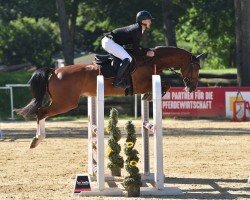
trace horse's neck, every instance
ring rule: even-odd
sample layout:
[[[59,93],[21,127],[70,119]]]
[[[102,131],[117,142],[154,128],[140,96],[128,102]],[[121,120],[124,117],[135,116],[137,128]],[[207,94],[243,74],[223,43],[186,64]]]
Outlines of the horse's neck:
[[[163,58],[161,58],[157,60],[156,59],[156,63],[160,68],[161,66],[162,70],[171,68],[176,67],[178,68],[186,65],[188,57],[188,55],[182,54],[171,54],[164,56],[164,60]]]
[[[132,51],[132,53],[130,52],[136,60],[136,65],[139,67],[153,67],[154,64],[156,64],[157,69],[160,71],[171,68],[176,67],[181,67],[186,65],[187,61],[188,58],[189,60],[190,55],[187,51],[174,47],[163,47],[160,49],[160,55],[157,59],[157,55],[158,53],[156,51],[156,57],[154,58],[143,56],[134,55]]]
[[[156,57],[158,57],[159,58],[155,60],[158,65],[162,65],[163,69],[174,67],[180,67],[186,65],[189,60],[191,54],[185,50],[177,47],[167,47],[164,46],[160,47],[156,47],[155,50]]]

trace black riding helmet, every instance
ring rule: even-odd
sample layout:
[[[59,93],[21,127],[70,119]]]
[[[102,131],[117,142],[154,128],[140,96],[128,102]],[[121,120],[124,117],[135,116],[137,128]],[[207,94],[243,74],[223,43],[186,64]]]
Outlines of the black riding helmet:
[[[150,20],[154,19],[150,13],[150,12],[144,10],[139,12],[138,12],[136,16],[136,21],[137,23],[141,23],[143,21],[141,20],[152,19]]]

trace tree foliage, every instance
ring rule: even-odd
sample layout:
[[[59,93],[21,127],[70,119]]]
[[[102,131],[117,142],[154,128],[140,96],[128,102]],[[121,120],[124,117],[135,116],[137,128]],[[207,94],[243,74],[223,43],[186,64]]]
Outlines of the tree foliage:
[[[103,36],[103,33],[110,31],[116,28],[128,25],[135,23],[135,18],[138,11],[145,10],[149,10],[156,19],[152,25],[152,29],[149,30],[144,36],[142,41],[142,45],[146,47],[153,47],[159,45],[164,45],[164,41],[162,21],[162,15],[159,8],[161,12],[161,1],[151,0],[147,1],[135,0],[124,1],[120,0],[116,1],[108,0],[103,1],[99,0],[88,0],[80,6],[79,12],[81,26],[85,28],[83,31],[87,34],[86,36],[91,38],[90,40],[93,44],[85,46],[92,46],[95,51],[101,50],[101,43],[100,41]],[[83,46],[86,41],[87,40],[83,40]]]
[[[182,16],[179,21],[177,34],[179,45],[190,50],[194,53],[208,52],[208,57],[206,60],[206,65],[209,69],[212,65],[212,67],[216,68],[220,68],[233,67],[235,62],[234,53],[235,55],[235,33],[234,29],[235,25],[234,14],[234,6],[233,1],[219,0],[209,1],[211,0],[198,0],[194,1],[190,1],[192,6],[188,10],[187,14]]]
[[[44,1],[36,0],[7,0],[9,1],[4,0],[0,0],[0,20],[3,24],[3,22],[7,23],[13,20],[14,20],[25,17],[33,18],[37,19],[42,18],[50,18],[50,20],[54,21],[56,20],[55,9],[55,5],[54,1],[48,0],[42,0]]]
[[[35,19],[27,17],[23,18],[10,21],[9,26],[1,25],[0,40],[0,57],[2,62],[8,65],[12,65],[26,62],[30,62],[38,67],[46,66],[47,67],[52,65],[51,55],[57,51],[58,45],[58,29],[56,25],[52,23],[47,19],[40,18],[37,22]]]
[[[209,68],[223,68],[235,66],[234,62],[235,46],[235,33],[234,28],[235,24],[234,9],[233,1],[225,0],[150,0],[146,1],[138,0],[131,0],[125,1],[119,0],[115,1],[111,0],[65,0],[65,9],[69,21],[65,22],[69,24],[71,41],[74,41],[74,49],[78,49],[97,52],[102,50],[100,41],[104,33],[112,30],[115,28],[128,25],[134,23],[136,13],[141,10],[149,10],[155,18],[151,29],[143,36],[142,45],[146,47],[152,47],[165,45],[167,40],[170,39],[164,27],[164,20],[163,16],[167,17],[173,24],[171,33],[176,32],[176,37],[177,45],[195,53],[207,52],[208,54],[205,65]],[[58,16],[56,8],[56,1],[45,0],[41,1],[37,0],[10,0],[8,1],[0,0],[0,24],[3,29],[8,29],[10,33],[5,32],[0,35],[7,34],[12,34],[10,30],[14,25],[8,25],[16,21],[21,21],[26,18],[33,19],[37,22],[41,19],[53,23],[50,25],[55,27],[55,32],[60,39],[59,29]],[[39,54],[50,57],[53,52],[55,52],[58,39],[53,41],[49,40],[53,48],[47,52],[45,48],[41,46]],[[12,62],[12,57],[4,57],[1,52],[0,59],[8,64]],[[24,37],[19,39],[28,41],[22,41],[22,44],[34,42],[32,38]],[[22,53],[20,60],[28,60],[31,58],[29,54]],[[163,2],[169,2],[171,7],[167,12],[163,6]],[[46,41],[37,41],[39,45]],[[9,49],[12,53],[17,50]],[[14,48],[11,44],[7,48]],[[10,37],[5,35],[4,39]],[[6,42],[0,41],[1,44]],[[21,28],[18,32],[22,32]],[[27,31],[25,28],[23,32]]]

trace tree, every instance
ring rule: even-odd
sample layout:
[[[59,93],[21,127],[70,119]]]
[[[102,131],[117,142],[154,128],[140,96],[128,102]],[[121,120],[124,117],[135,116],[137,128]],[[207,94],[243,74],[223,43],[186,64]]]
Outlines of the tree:
[[[42,18],[36,21],[34,18],[29,18],[25,17],[21,19],[12,20],[8,25],[0,23],[0,61],[7,65],[12,65],[26,62],[30,62],[38,67],[50,67],[53,65],[51,55],[58,51],[59,37],[58,38],[59,31],[56,25],[49,20]]]
[[[174,18],[174,12],[173,5],[171,0],[162,0],[162,4],[163,22],[163,26],[165,31],[165,35],[166,45],[173,46],[177,46],[176,40],[176,36],[175,27],[176,26]]]
[[[71,4],[70,13],[70,17],[67,16],[66,9],[65,0],[56,0],[59,22],[60,31],[62,43],[62,48],[65,60],[65,65],[70,65],[74,63],[74,42],[75,30],[77,14],[78,10],[78,6],[80,2],[79,0],[74,0]]]
[[[162,21],[162,13],[158,11],[161,7],[161,1],[151,0],[146,1],[138,0],[131,1],[116,0],[118,1],[110,0],[103,1],[97,0],[87,0],[79,6],[82,8],[79,15],[83,17],[84,24],[82,26],[90,35],[87,36],[92,38],[93,43],[92,44],[95,50],[100,50],[101,45],[100,41],[104,33],[113,30],[113,29],[135,23],[135,18],[138,11],[147,10],[157,19],[153,21],[152,28],[144,34],[141,42],[142,46],[149,47],[164,45],[164,39]],[[85,39],[82,43],[86,43]]]
[[[250,74],[250,23],[250,1],[248,0],[234,0],[235,4],[236,24],[236,60],[238,72],[238,80],[239,86],[250,86],[250,78],[249,80]]]
[[[216,68],[222,68],[235,66],[235,26],[234,1],[222,0],[160,0],[150,0],[146,1],[140,0],[129,1],[117,0],[107,0],[103,1],[97,0],[58,0],[54,1],[48,0],[14,0],[8,1],[0,0],[0,24],[7,27],[11,21],[26,17],[35,19],[36,22],[42,18],[48,19],[52,22],[58,22],[61,32],[61,40],[62,48],[65,59],[67,65],[73,63],[74,49],[79,49],[96,52],[102,50],[100,41],[104,33],[119,27],[128,25],[135,22],[135,16],[138,11],[143,10],[149,10],[156,19],[153,21],[151,29],[144,34],[141,42],[142,46],[149,47],[153,47],[165,44],[175,46],[177,41],[177,45],[194,53],[208,52],[208,57],[206,60],[206,66]]]
[[[206,66],[210,68],[220,68],[235,67],[234,57],[235,51],[235,33],[234,29],[235,25],[234,2],[226,0],[195,0],[197,1],[190,0],[186,0],[192,5],[187,7],[187,13],[181,16],[177,25],[177,31],[178,45],[195,53],[206,52],[208,53],[208,57],[206,60]]]
[[[50,0],[42,0],[44,1],[36,0],[12,0],[10,1],[0,0],[0,21],[3,23],[7,23],[11,21],[16,19],[25,17],[34,18],[37,20],[40,18],[49,18],[51,21],[55,22],[56,16],[55,8],[55,4]]]

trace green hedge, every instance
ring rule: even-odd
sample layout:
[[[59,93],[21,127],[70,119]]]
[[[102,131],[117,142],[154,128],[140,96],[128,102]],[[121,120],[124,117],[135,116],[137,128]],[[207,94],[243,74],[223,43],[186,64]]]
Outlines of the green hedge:
[[[2,87],[6,85],[7,84],[27,84],[32,74],[31,72],[3,72],[1,73],[0,74],[0,86]],[[30,101],[32,97],[30,91],[28,87],[21,87],[19,88],[13,88],[13,90],[14,108],[19,108],[24,106]],[[10,94],[9,90],[0,90],[0,119],[6,119],[10,117],[11,116],[10,103]]]

